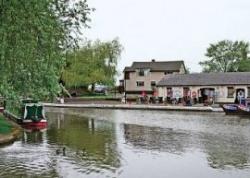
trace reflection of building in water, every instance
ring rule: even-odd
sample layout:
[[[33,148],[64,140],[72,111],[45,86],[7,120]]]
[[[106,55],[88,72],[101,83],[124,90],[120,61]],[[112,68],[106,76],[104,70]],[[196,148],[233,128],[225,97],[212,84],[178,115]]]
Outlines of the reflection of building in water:
[[[224,169],[227,167],[231,167],[242,168],[249,167],[250,163],[250,153],[249,148],[250,146],[248,141],[241,137],[220,135],[203,135],[202,137],[202,141],[204,146],[204,150],[207,154],[207,158],[210,166],[213,168]],[[209,139],[205,137],[209,137],[210,142],[207,140]]]
[[[124,127],[124,132],[125,140],[131,144],[135,147],[142,149],[156,150],[168,152],[173,153],[182,153],[186,151],[184,150],[188,148],[192,145],[191,144],[190,140],[192,136],[189,132],[174,131],[173,129],[169,128],[150,127],[146,126],[132,125],[125,124]]]
[[[89,118],[86,118],[72,115],[68,115],[64,114],[63,118],[64,119],[60,118],[61,113],[50,113],[49,117],[54,119],[50,119],[50,125],[48,131],[48,136],[49,140],[58,144],[59,145],[65,145],[69,149],[75,150],[78,155],[78,160],[81,156],[83,161],[94,161],[96,166],[102,166],[106,165],[108,167],[116,168],[120,167],[120,163],[119,156],[117,149],[116,139],[115,132],[115,125],[112,123],[104,121],[100,121]],[[58,124],[60,119],[60,128]]]
[[[166,128],[153,127],[134,125],[124,124],[124,135],[126,142],[139,149],[143,149],[163,151],[171,153],[183,153],[189,150],[197,150],[201,151],[206,154],[207,159],[209,165],[213,168],[223,169],[227,167],[245,168],[250,166],[250,160],[249,141],[243,135],[239,136],[233,135],[213,134],[205,132],[195,132],[184,130],[174,130]]]

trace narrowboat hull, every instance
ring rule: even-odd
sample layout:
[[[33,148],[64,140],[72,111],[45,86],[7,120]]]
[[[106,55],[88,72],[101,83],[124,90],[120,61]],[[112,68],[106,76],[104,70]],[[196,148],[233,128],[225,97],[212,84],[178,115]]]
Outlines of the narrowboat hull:
[[[33,130],[39,130],[47,128],[48,124],[46,119],[43,119],[38,122],[35,122],[30,119],[26,119],[24,120],[20,120],[18,121],[21,126],[26,129]]]
[[[225,104],[221,106],[226,115],[239,115],[240,113],[240,111],[237,104]]]
[[[223,105],[221,106],[226,114],[227,115],[231,115],[246,116],[250,116],[250,108],[243,105],[231,104],[229,105]]]
[[[250,116],[250,108],[245,106],[239,106],[238,108],[240,113],[242,114],[240,115],[249,116]]]

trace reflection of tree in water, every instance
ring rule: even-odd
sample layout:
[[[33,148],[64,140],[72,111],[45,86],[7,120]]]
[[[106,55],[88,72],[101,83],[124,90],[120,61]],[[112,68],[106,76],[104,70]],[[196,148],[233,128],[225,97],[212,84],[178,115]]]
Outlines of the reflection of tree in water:
[[[249,149],[250,147],[249,140],[245,140],[243,137],[237,136],[219,135],[205,134],[207,135],[202,135],[200,139],[202,140],[204,146],[204,150],[207,154],[209,156],[207,157],[209,164],[212,168],[221,169],[225,169],[231,167],[235,167],[239,169],[242,169],[250,166],[249,160],[250,156],[250,152]]]
[[[11,146],[5,150],[1,150],[0,155],[1,160],[0,165],[0,177],[59,177],[56,170],[56,166],[50,166],[55,162],[54,158],[50,158],[49,150],[46,143],[46,132],[32,131],[34,132],[28,131],[24,131],[22,136],[19,141],[17,141]]]
[[[189,132],[174,131],[173,129],[169,128],[150,127],[146,126],[132,125],[124,124],[124,132],[125,140],[130,143],[135,147],[144,149],[153,150],[165,151],[166,152],[179,154],[185,152],[185,148],[191,147],[191,143],[190,140],[191,136]]]
[[[50,113],[49,118],[54,118],[50,120],[50,127],[47,132],[48,132],[48,139],[53,142],[59,145],[65,146],[73,152],[70,156],[74,157],[76,161],[82,162],[85,167],[93,168],[92,166],[100,167],[104,169],[114,170],[120,167],[119,154],[117,150],[117,145],[115,135],[115,125],[111,123],[103,121],[99,121],[82,117],[69,115],[63,115],[63,117],[60,116],[60,113]]]

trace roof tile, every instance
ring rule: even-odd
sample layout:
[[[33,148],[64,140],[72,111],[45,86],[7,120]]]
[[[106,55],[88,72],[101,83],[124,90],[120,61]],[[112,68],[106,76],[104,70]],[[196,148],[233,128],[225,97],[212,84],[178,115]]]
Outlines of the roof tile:
[[[181,65],[184,65],[184,62],[182,61],[157,61],[153,62],[153,61],[151,62],[133,62],[132,66],[130,67],[125,67],[124,71],[135,71],[137,69],[144,68],[148,68],[152,71],[179,71],[181,67]]]

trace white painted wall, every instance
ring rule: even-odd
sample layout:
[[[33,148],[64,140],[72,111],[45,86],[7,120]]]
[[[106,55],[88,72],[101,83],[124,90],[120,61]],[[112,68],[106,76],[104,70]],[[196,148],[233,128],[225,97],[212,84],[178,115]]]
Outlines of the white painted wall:
[[[236,86],[190,86],[191,93],[195,92],[198,99],[198,91],[202,88],[214,88],[216,93],[215,102],[220,103],[232,103],[235,101],[236,95],[236,90],[239,89],[245,89],[245,94],[247,97],[248,91],[248,87],[250,87],[250,85],[248,86],[242,86],[238,85]],[[168,87],[158,87],[158,93],[160,97],[166,98],[167,96],[167,88],[170,88]],[[234,98],[228,98],[228,87],[234,87],[235,92],[234,93]],[[173,93],[176,91],[182,91],[183,94],[183,87],[172,87],[173,91]]]
[[[156,83],[156,84],[165,76],[164,72],[150,72],[145,76],[139,76],[137,72],[130,72],[130,79],[128,80],[126,80],[126,91],[152,91],[151,82],[151,81],[155,81]],[[137,81],[142,81],[144,82],[144,86],[140,87],[139,88],[136,84]]]

